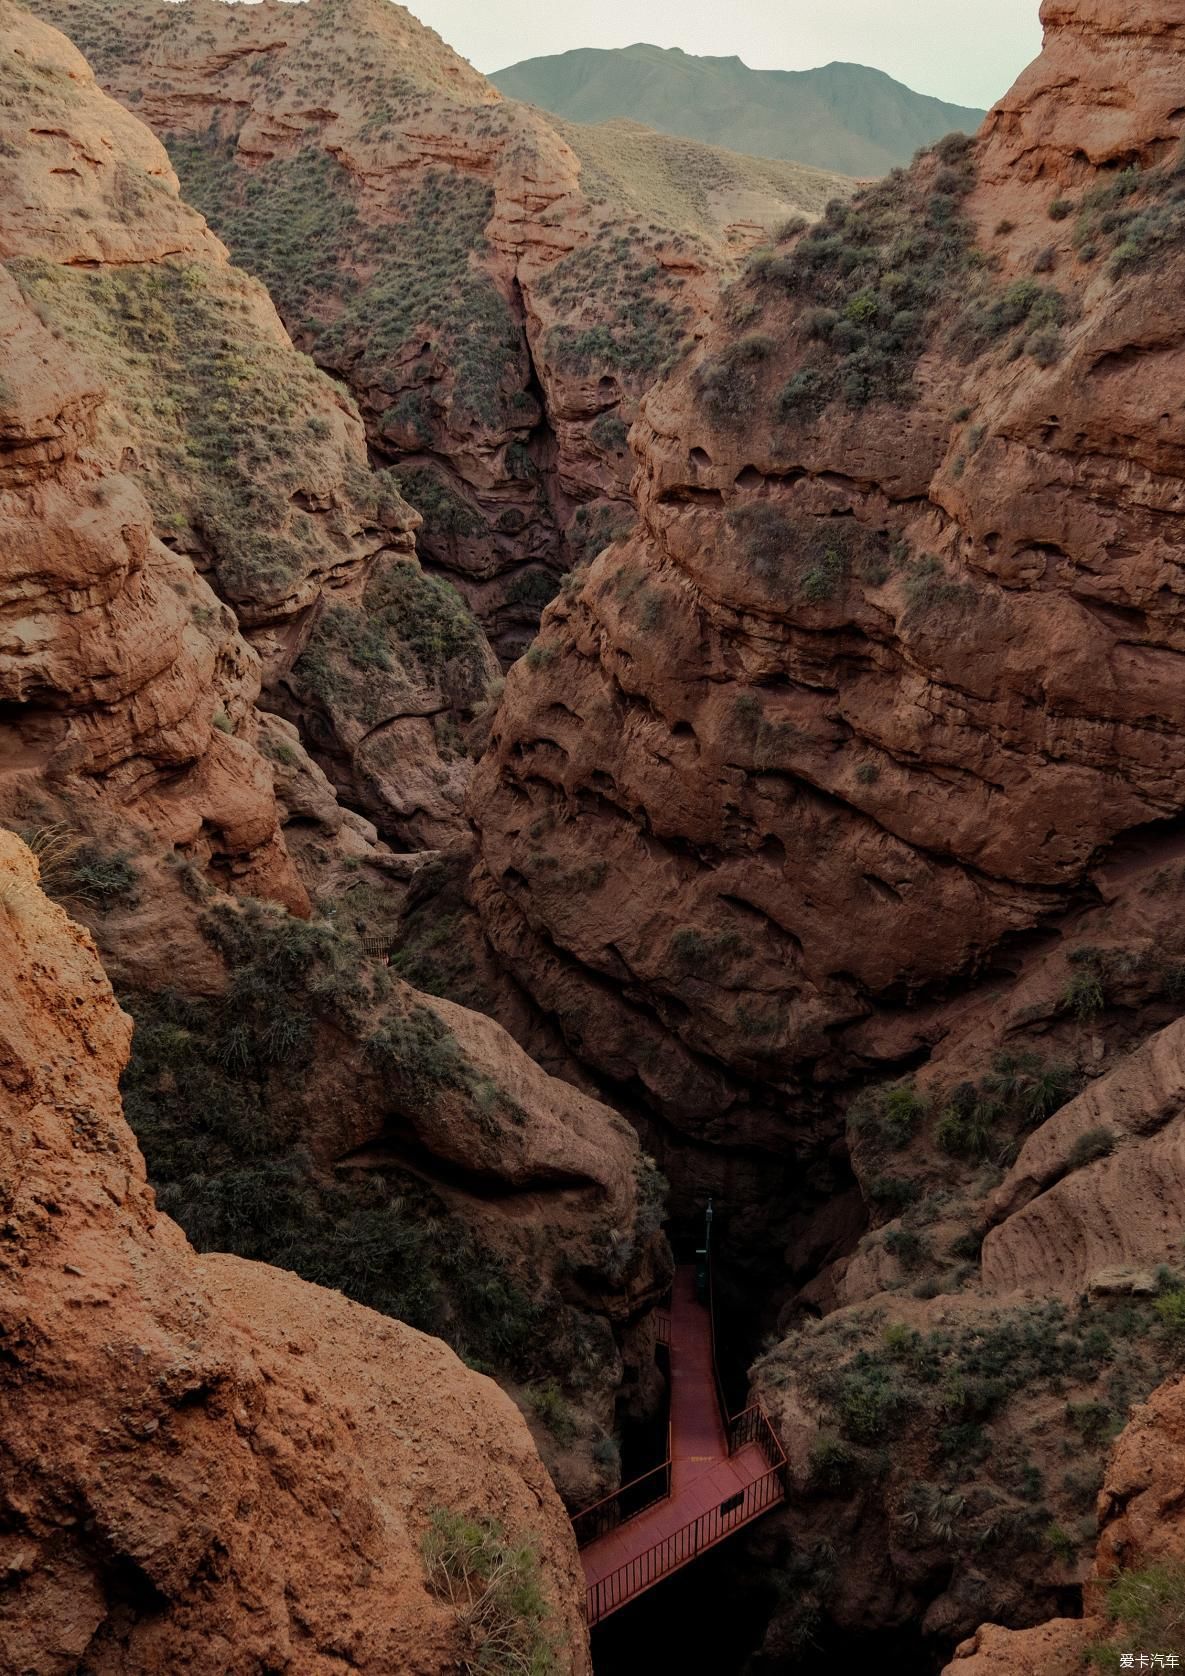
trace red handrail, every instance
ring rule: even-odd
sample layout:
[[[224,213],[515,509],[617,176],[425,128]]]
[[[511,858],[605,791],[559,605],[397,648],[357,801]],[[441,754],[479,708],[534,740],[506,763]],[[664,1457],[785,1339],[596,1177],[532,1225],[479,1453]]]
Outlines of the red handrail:
[[[697,1557],[743,1525],[785,1498],[784,1466],[772,1469],[748,1485],[743,1494],[726,1500],[589,1587],[586,1592],[586,1616],[590,1626]]]
[[[578,1547],[583,1548],[601,1536],[634,1518],[671,1494],[672,1454],[672,1429],[668,1422],[666,1458],[662,1464],[619,1488],[614,1492],[571,1517]],[[639,1495],[640,1489],[652,1480],[653,1495]]]
[[[711,1249],[706,1250],[711,1358],[716,1397],[730,1456],[753,1444],[761,1451],[769,1469],[744,1488],[615,1569],[586,1590],[586,1614],[590,1627],[782,1500],[788,1495],[787,1456],[778,1434],[761,1403],[754,1403],[735,1416],[730,1417],[717,1358]],[[574,1517],[573,1524],[581,1547],[672,1493],[672,1439],[669,1425],[667,1459],[664,1464]],[[637,1487],[662,1474],[663,1490],[625,1512],[621,1498],[635,1495]],[[663,1328],[660,1320],[656,1324],[660,1343]]]

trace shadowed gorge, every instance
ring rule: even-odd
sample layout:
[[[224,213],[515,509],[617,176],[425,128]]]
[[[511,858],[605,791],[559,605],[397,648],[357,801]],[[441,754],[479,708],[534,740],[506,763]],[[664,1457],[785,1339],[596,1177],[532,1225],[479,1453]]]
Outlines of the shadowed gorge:
[[[1084,1676],[1141,1649],[1185,1659],[1185,1529],[1178,1516],[1185,1354],[1185,721],[1180,673],[1185,512],[1185,17],[1179,0],[1044,0],[1045,49],[972,134],[927,129],[912,160],[871,181],[516,103],[392,0],[0,1],[0,1666],[40,1676],[144,1671],[617,1676],[676,1665],[758,1676],[877,1666],[912,1676]]]

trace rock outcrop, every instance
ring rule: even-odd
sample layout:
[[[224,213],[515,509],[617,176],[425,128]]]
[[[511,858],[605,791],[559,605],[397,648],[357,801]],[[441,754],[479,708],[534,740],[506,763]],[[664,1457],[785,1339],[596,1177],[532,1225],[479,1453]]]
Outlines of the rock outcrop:
[[[649,395],[635,437],[641,532],[601,554],[581,586],[550,606],[539,643],[512,674],[470,804],[482,838],[479,888],[487,933],[516,976],[563,1025],[574,1051],[612,1080],[631,1082],[681,1131],[780,1148],[858,1076],[919,1061],[963,1010],[949,999],[1016,967],[1026,941],[1064,929],[1105,888],[1105,862],[1149,828],[1168,851],[1185,803],[1178,682],[1181,441],[1174,398],[1184,325],[1165,279],[1180,261],[1178,180],[1166,137],[1181,125],[1168,91],[1181,60],[1174,28],[1146,29],[1135,57],[1087,11],[1048,10],[1048,54],[989,118],[975,146],[953,142],[754,264],[708,343]],[[1075,54],[1074,97],[1058,120],[1064,133],[1090,127],[1120,50],[1135,69],[1121,170],[1079,152],[1033,151]]]
[[[266,282],[297,342],[353,389],[377,456],[397,463],[404,492],[425,518],[420,551],[457,582],[507,659],[524,649],[562,573],[632,523],[626,436],[640,396],[662,365],[694,336],[736,256],[796,211],[818,214],[827,198],[852,190],[844,176],[753,159],[615,124],[585,130],[508,101],[403,8],[382,0],[312,0],[299,8],[269,0],[244,12],[219,0],[142,0],[121,8],[118,29],[104,0],[46,0],[37,8],[92,56],[106,87],[165,137],[187,193],[206,213],[241,263]]]
[[[267,766],[249,742],[260,681],[259,660],[204,580],[156,538],[148,504],[102,432],[107,391],[98,373],[48,330],[6,266],[0,270],[0,329],[4,346],[4,381],[0,393],[0,471],[4,492],[0,520],[0,720],[0,796],[9,817],[19,815],[36,788],[54,798],[66,787],[81,808],[134,806],[142,823],[169,847],[241,888],[308,912],[308,896],[287,855]],[[96,154],[88,170],[120,178],[101,135],[81,124],[74,142]],[[6,258],[31,237],[27,190],[14,229],[0,233]],[[61,135],[51,133],[40,143],[48,175],[50,157],[70,149]],[[186,236],[198,244],[209,235],[191,215]],[[6,64],[13,64],[13,13],[7,14]],[[116,251],[120,234],[108,231],[102,237]],[[136,127],[118,112],[117,126]]]
[[[524,1578],[542,1590],[537,1617],[496,1625],[556,1652],[556,1668],[582,1674],[590,1669],[580,1606],[583,1586],[570,1527],[520,1417],[502,1393],[438,1342],[280,1271],[226,1257],[198,1258],[155,1202],[121,1108],[116,1082],[127,1055],[132,1023],[117,1007],[89,937],[40,893],[34,859],[13,836],[0,832],[0,1180],[0,1325],[4,1346],[0,1416],[0,1663],[29,1673],[152,1672],[179,1667],[216,1676],[263,1669],[443,1672],[481,1656],[479,1633],[448,1598],[447,1573],[465,1602],[465,1575],[432,1556],[434,1535],[466,1520],[484,1543],[530,1546]]]
[[[205,754],[237,761],[240,782],[255,734],[252,705],[263,682],[267,703],[298,719],[343,791],[404,848],[432,846],[459,836],[465,784],[457,763],[460,733],[497,670],[489,649],[455,593],[420,573],[413,547],[417,519],[388,477],[369,471],[361,422],[350,398],[295,351],[265,291],[231,264],[200,216],[182,200],[164,150],[138,120],[100,92],[80,54],[52,29],[10,6],[3,13],[5,72],[13,88],[0,116],[0,253],[16,292],[53,342],[38,353],[69,362],[86,434],[75,424],[65,462],[48,457],[45,470],[64,471],[83,442],[105,470],[134,482],[149,502],[138,521],[173,557],[170,588],[194,590],[188,634],[225,643],[231,620],[192,576],[192,566],[228,605],[254,650],[220,651],[222,665],[241,664],[240,696],[215,712],[226,739]],[[54,376],[26,368],[5,387],[14,425],[56,422]],[[151,656],[166,657],[168,634],[157,638]],[[266,788],[268,768],[256,759],[255,780]]]
[[[1078,1676],[1088,1656],[1096,1667],[1121,1669],[1121,1654],[1132,1653],[1137,1670],[1141,1653],[1149,1658],[1181,1657],[1180,1635],[1185,1613],[1185,1531],[1178,1513],[1185,1441],[1185,1387],[1179,1380],[1159,1388],[1147,1403],[1136,1408],[1116,1447],[1099,1500],[1099,1554],[1086,1590],[1086,1613],[1082,1619],[1059,1619],[1019,1632],[988,1623],[959,1647],[944,1676]]]

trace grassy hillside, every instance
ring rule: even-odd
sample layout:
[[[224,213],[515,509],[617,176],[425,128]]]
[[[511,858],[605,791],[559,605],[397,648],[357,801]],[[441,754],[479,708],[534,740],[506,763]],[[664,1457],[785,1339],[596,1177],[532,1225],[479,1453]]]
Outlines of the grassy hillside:
[[[732,223],[751,222],[771,228],[797,213],[816,217],[833,197],[848,198],[855,184],[848,176],[777,159],[742,155],[683,137],[658,133],[638,122],[620,119],[597,124],[579,123],[543,113],[581,160],[581,184],[588,198],[626,216],[644,215],[659,224],[717,239]]]
[[[682,51],[640,44],[620,50],[582,49],[514,64],[490,78],[503,93],[572,120],[593,124],[626,117],[673,135],[681,135],[762,157],[787,160],[856,175],[880,175],[952,130],[974,132],[985,114],[916,93],[880,71],[854,64],[835,63],[808,71],[751,70],[738,58],[695,57]]]

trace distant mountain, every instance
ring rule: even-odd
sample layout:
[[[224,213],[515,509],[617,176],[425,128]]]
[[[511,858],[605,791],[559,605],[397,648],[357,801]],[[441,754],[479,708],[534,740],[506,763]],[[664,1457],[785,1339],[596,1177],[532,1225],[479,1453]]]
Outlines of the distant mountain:
[[[807,71],[752,70],[737,57],[697,57],[676,49],[638,44],[621,50],[582,49],[514,64],[489,78],[504,94],[575,121],[594,123],[625,117],[674,135],[681,135],[755,155],[798,162],[855,175],[878,176],[909,160],[917,149],[954,130],[974,133],[986,113],[916,93],[878,69],[838,62]]]

